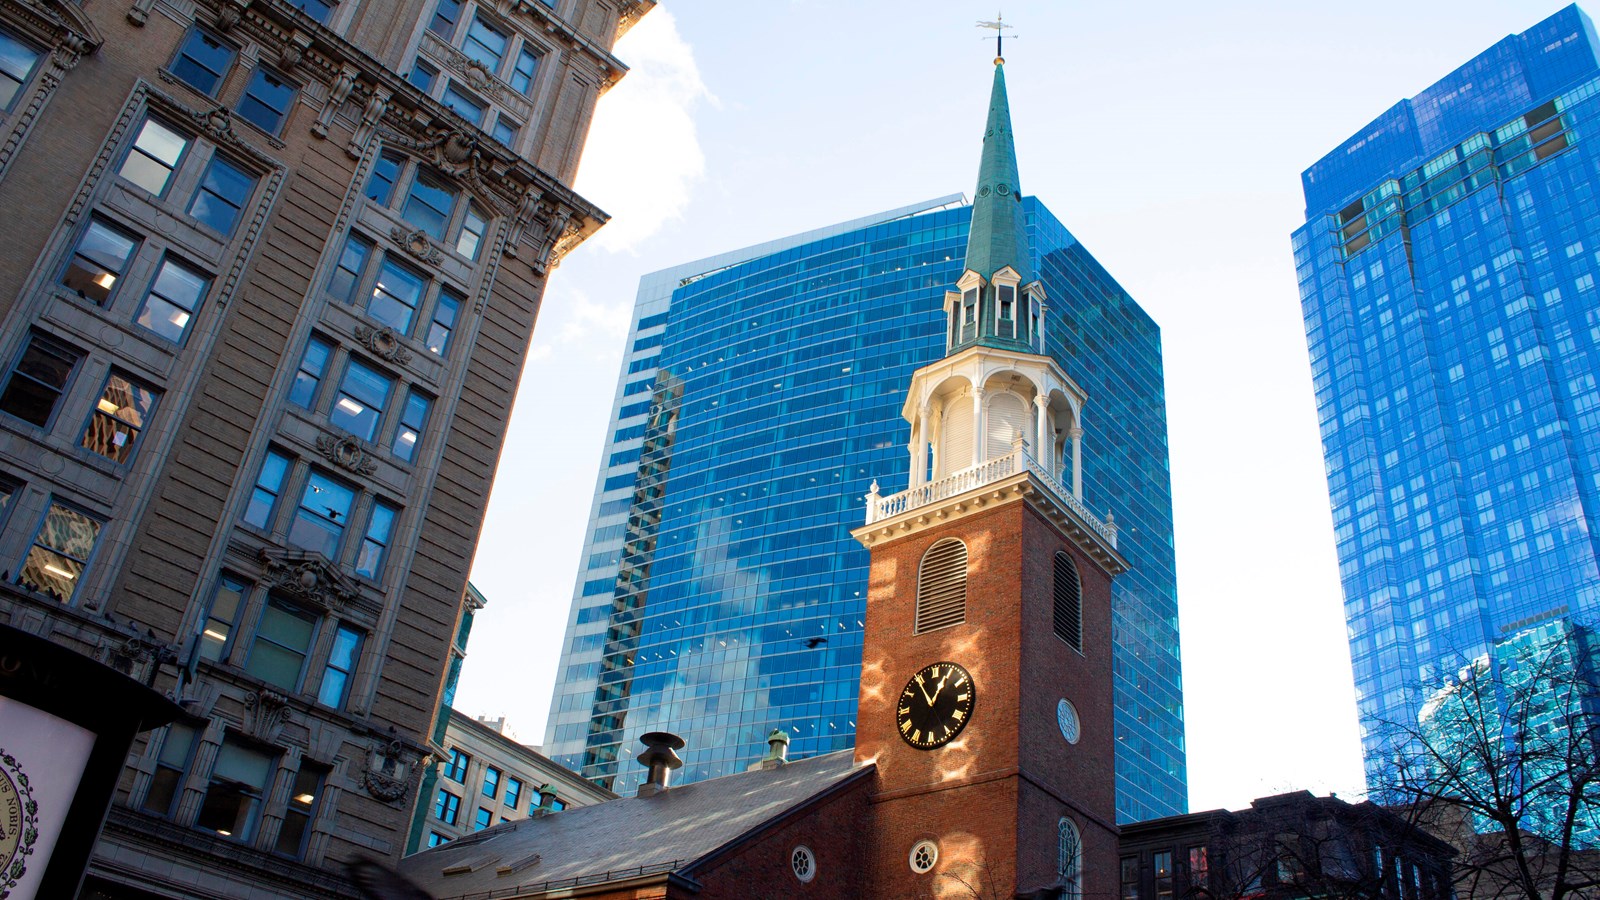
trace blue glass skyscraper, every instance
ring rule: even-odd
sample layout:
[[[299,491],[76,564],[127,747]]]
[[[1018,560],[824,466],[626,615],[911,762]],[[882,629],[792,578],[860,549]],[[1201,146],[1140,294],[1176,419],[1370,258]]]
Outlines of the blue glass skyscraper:
[[[1570,6],[1521,34],[1507,37],[1415,97],[1397,104],[1303,173],[1308,220],[1293,236],[1324,447],[1361,714],[1372,723],[1415,723],[1423,702],[1462,661],[1489,656],[1499,640],[1540,623],[1563,619],[1593,622],[1600,607],[1600,296],[1594,283],[1600,272],[1600,43],[1587,16]],[[1367,729],[1368,771],[1378,764],[1382,728]]]
[[[546,738],[546,753],[625,793],[644,773],[629,757],[643,732],[667,728],[687,738],[681,779],[711,777],[739,770],[762,755],[773,727],[789,731],[792,757],[843,749],[853,744],[868,554],[848,533],[864,521],[863,498],[875,477],[885,495],[907,488],[909,430],[900,413],[912,372],[945,354],[944,296],[962,273],[972,211],[956,195],[649,275],[643,280],[600,480]],[[1171,508],[1159,329],[1046,208],[1030,197],[1023,204],[1032,262],[1049,295],[1049,350],[1090,396],[1096,423],[1083,443],[1085,503],[1098,514],[1113,513],[1132,572],[1117,578],[1114,598],[1119,817],[1130,820],[1175,814],[1187,806]]]

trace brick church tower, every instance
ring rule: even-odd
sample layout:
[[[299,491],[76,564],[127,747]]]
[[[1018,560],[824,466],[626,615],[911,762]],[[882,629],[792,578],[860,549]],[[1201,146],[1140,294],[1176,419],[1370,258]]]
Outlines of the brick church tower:
[[[1029,258],[1002,60],[997,57],[964,274],[946,297],[947,355],[914,373],[903,413],[911,425],[909,490],[892,496],[868,495],[867,525],[852,532],[872,556],[855,761],[877,765],[865,895],[879,898],[962,896],[1001,897],[1025,896],[1108,897],[1117,891],[1112,672],[1111,579],[1128,568],[1116,548],[1116,526],[1095,517],[1083,504],[1080,451],[1086,395],[1045,351],[1046,296]]]

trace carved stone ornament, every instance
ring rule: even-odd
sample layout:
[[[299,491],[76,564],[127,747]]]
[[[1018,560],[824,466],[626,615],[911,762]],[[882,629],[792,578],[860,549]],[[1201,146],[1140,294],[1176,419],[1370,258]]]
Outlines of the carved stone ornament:
[[[368,767],[362,776],[362,784],[369,794],[386,802],[396,802],[408,793],[410,768],[403,759],[404,752],[400,743],[396,741],[376,749],[371,753]]]
[[[338,611],[357,597],[357,589],[353,584],[319,554],[313,552],[264,549],[259,553],[263,567],[263,580],[272,588],[293,599],[297,599],[328,611]]]
[[[432,265],[438,265],[442,260],[442,255],[438,248],[432,244],[427,234],[419,229],[408,232],[397,226],[391,226],[390,237],[398,243],[410,254],[419,260]]]
[[[232,128],[230,111],[225,108],[219,107],[208,111],[197,111],[191,114],[192,120],[197,127],[214,139],[227,144],[236,145],[242,142]]]
[[[290,712],[287,697],[272,691],[263,689],[249,694],[244,698],[244,705],[247,711],[246,730],[257,739],[268,742],[274,741],[290,719]]]
[[[413,357],[412,353],[405,347],[399,335],[390,327],[375,329],[363,324],[357,324],[353,331],[355,339],[376,356],[400,365],[409,364]]]
[[[548,267],[553,269],[559,265],[563,257],[571,250],[576,248],[584,239],[581,226],[578,222],[569,222],[550,250],[548,257]]]
[[[376,464],[370,455],[355,438],[347,436],[337,436],[324,433],[317,436],[316,447],[323,457],[335,465],[360,475],[371,476],[376,470]]]

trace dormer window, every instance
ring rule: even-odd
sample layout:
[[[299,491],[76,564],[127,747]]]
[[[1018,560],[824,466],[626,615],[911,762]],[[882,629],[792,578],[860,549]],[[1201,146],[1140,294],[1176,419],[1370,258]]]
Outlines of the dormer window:
[[[964,342],[974,339],[976,335],[977,307],[978,291],[974,288],[963,291],[961,322],[961,328],[959,342]]]
[[[999,313],[997,327],[997,336],[1015,338],[1016,334],[1015,308],[1016,302],[1016,290],[1014,286],[1008,285],[1001,285],[997,287]]]

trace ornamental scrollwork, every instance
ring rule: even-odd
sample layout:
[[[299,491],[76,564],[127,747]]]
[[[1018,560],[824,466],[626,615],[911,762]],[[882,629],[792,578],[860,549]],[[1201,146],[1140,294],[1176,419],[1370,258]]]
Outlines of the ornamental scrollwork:
[[[317,436],[316,447],[319,453],[330,462],[347,470],[363,476],[371,476],[376,470],[376,463],[369,454],[355,438],[347,436],[337,436],[323,433]]]
[[[300,551],[285,551],[264,548],[260,553],[263,570],[263,582],[292,599],[297,599],[328,611],[338,611],[357,597],[358,592],[355,586],[319,554]]]
[[[399,244],[411,255],[421,261],[436,266],[442,262],[443,257],[438,248],[431,242],[426,233],[419,229],[407,231],[397,226],[391,226],[390,237]]]
[[[357,324],[353,331],[354,336],[368,351],[381,358],[399,365],[408,365],[413,357],[412,353],[405,347],[398,333],[389,327],[375,329],[363,324]]]
[[[363,773],[361,782],[370,795],[386,802],[398,801],[407,794],[410,780],[410,767],[404,760],[404,751],[399,741],[393,741],[376,749],[371,753],[368,767]]]
[[[244,705],[248,713],[246,728],[251,735],[263,741],[271,742],[275,740],[283,728],[291,719],[288,697],[269,690],[263,689],[247,695],[244,699]]]

